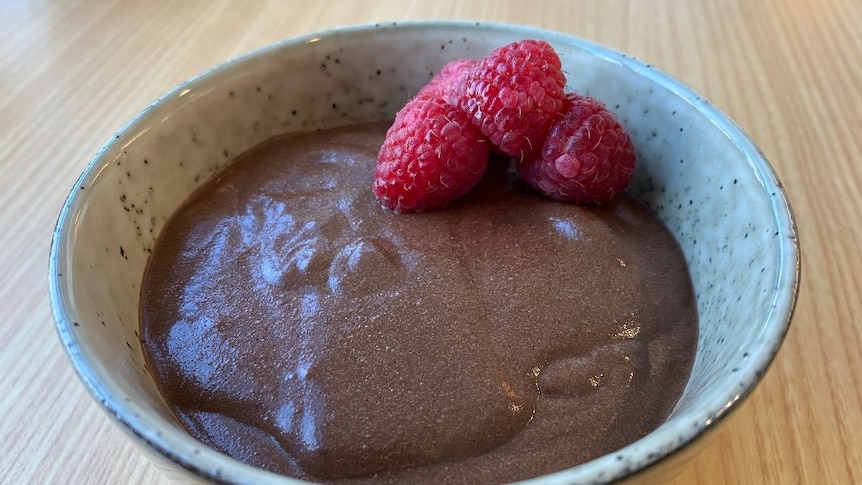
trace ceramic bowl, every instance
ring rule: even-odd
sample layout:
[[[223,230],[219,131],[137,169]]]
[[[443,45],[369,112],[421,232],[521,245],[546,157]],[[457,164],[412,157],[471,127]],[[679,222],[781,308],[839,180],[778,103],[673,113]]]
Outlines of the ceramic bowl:
[[[281,484],[298,482],[245,465],[200,444],[177,425],[145,369],[138,336],[140,284],[150,251],[166,219],[195,188],[233,157],[273,136],[291,131],[324,128],[359,121],[387,119],[449,59],[482,56],[498,46],[528,37],[548,40],[559,52],[572,88],[604,101],[631,133],[640,159],[630,191],[644,201],[677,237],[690,267],[699,313],[699,342],[690,380],[669,419],[651,434],[615,452],[572,468],[531,480],[530,484],[599,483],[627,480],[656,483],[675,475],[704,444],[703,437],[746,399],[770,365],[788,328],[798,288],[799,250],[794,220],[785,194],[772,168],[748,137],[734,123],[695,92],[653,67],[626,55],[565,34],[512,25],[455,21],[366,25],[342,28],[287,40],[227,62],[175,88],[118,131],[92,161],[75,184],[59,216],[50,255],[50,295],[59,336],[85,386],[113,419],[152,455],[168,474],[185,479],[231,483]]]

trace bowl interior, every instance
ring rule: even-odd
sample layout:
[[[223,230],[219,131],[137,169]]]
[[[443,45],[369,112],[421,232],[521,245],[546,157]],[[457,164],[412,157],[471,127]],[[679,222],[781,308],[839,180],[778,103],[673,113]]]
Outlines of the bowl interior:
[[[352,27],[286,41],[227,63],[176,88],[119,131],[87,168],[70,195],[55,230],[50,272],[51,295],[59,332],[79,374],[106,410],[134,435],[185,468],[227,481],[264,483],[281,479],[238,463],[200,445],[177,426],[151,380],[144,363],[138,338],[138,304],[141,278],[152,246],[165,221],[190,192],[230,159],[270,137],[290,131],[319,129],[357,121],[386,120],[449,59],[480,56],[503,44],[525,38],[544,38],[554,45],[562,59],[570,87],[604,101],[630,131],[640,158],[631,191],[645,201],[675,235],[688,261],[697,297],[700,320],[698,351],[691,378],[669,421],[649,436],[613,454],[547,478],[549,484],[558,480],[610,480],[652,463],[690,441],[747,395],[770,363],[786,331],[795,298],[798,262],[795,227],[784,193],[770,167],[747,137],[730,121],[692,91],[648,65],[612,51],[566,35],[519,26],[462,22],[429,22]]]

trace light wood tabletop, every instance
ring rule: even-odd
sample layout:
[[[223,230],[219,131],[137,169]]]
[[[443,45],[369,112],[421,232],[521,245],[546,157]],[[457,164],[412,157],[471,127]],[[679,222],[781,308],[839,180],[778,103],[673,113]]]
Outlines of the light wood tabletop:
[[[184,0],[180,2],[1,0],[0,15],[0,309],[0,484],[62,484],[167,483],[158,470],[100,409],[76,376],[55,332],[47,291],[48,251],[53,227],[62,203],[87,163],[119,128],[159,96],[191,76],[232,57],[284,38],[348,24],[405,19],[454,18],[521,23],[573,34],[625,51],[681,79],[724,111],[748,132],[773,164],[785,186],[798,219],[803,259],[803,282],[793,322],[781,353],[756,391],[674,484],[862,484],[862,242],[862,62],[862,3],[857,0],[758,0],[578,1],[564,2],[412,0],[338,2]]]

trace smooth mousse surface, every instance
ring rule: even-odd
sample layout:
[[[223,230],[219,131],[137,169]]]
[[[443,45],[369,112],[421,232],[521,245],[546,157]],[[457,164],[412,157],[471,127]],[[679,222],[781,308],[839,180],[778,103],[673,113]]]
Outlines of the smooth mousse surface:
[[[150,371],[179,420],[196,438],[247,463],[310,480],[498,483],[545,474],[606,454],[645,435],[667,418],[687,380],[698,340],[696,308],[686,265],[673,237],[638,201],[625,193],[600,208],[585,208],[551,201],[525,189],[506,161],[495,160],[478,188],[446,210],[400,216],[379,208],[370,189],[375,158],[387,126],[370,124],[274,139],[240,157],[199,190],[166,225],[154,249],[142,289],[142,340]]]

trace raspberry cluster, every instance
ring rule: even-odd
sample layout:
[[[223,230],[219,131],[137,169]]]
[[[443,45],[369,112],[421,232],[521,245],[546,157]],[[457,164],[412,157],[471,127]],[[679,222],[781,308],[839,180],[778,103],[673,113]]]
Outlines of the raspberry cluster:
[[[514,157],[518,172],[528,185],[553,199],[580,204],[602,204],[626,188],[631,180],[635,162],[635,153],[630,136],[611,112],[598,100],[565,90],[566,81],[558,55],[546,41],[524,40],[498,48],[480,60],[461,59],[450,62],[398,112],[378,155],[373,190],[382,205],[397,212],[420,212],[444,206],[465,194],[477,184],[486,170],[491,150]]]

